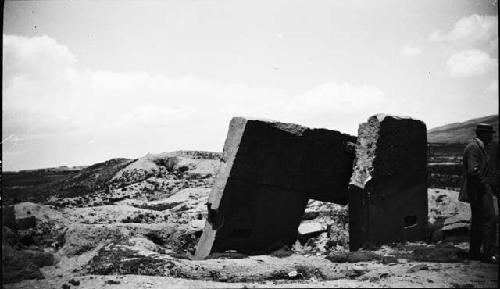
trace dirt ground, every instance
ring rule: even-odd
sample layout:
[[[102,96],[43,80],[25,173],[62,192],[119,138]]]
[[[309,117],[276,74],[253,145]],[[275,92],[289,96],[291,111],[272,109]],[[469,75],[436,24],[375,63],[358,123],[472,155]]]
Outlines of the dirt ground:
[[[44,267],[43,272],[46,278],[42,280],[27,280],[14,284],[3,285],[5,289],[38,288],[62,288],[63,284],[67,284],[72,288],[80,288],[84,289],[99,288],[149,289],[154,288],[290,288],[302,288],[306,287],[327,288],[385,287],[396,288],[426,287],[431,288],[496,288],[498,284],[498,265],[486,264],[475,261],[456,263],[437,263],[407,262],[401,259],[399,264],[383,264],[375,262],[345,263],[332,264],[333,270],[337,270],[338,279],[332,280],[319,280],[313,276],[306,279],[294,280],[289,279],[269,280],[264,280],[256,282],[219,282],[168,277],[135,275],[88,275],[82,276],[54,266]],[[265,275],[266,269],[283,262],[291,263],[302,262],[308,258],[317,261],[314,257],[307,257],[295,255],[283,258],[271,257],[272,256],[254,256],[244,261],[254,261],[253,264],[245,267],[249,272],[253,270],[262,271]],[[242,263],[243,260],[227,259],[219,259],[203,261],[186,261],[190,262],[214,262],[221,266],[235,265],[235,263]],[[79,285],[70,285],[69,280],[79,281]]]

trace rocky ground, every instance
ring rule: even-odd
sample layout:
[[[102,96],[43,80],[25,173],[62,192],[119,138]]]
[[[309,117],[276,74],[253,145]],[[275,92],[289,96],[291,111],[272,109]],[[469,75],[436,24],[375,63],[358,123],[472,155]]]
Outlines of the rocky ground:
[[[2,256],[4,288],[115,288],[274,287],[498,287],[498,266],[465,259],[470,213],[468,205],[457,201],[457,192],[440,189],[429,189],[429,242],[393,244],[369,251],[348,252],[348,230],[347,207],[310,200],[298,231],[298,240],[293,246],[281,248],[266,255],[248,256],[235,252],[213,253],[207,260],[197,261],[190,259],[205,222],[207,197],[219,164],[219,155],[215,153],[193,152],[177,152],[155,155],[148,155],[125,166],[110,178],[105,189],[74,197],[51,197],[40,203],[22,202],[10,207],[2,207]]]

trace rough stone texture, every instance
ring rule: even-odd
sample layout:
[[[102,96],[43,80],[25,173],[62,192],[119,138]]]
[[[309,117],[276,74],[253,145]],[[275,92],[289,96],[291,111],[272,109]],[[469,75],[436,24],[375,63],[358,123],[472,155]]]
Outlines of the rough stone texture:
[[[413,240],[425,240],[427,231],[427,214],[428,210],[427,195],[426,148],[426,127],[424,123],[417,120],[392,116],[377,115],[369,118],[368,122],[360,124],[356,149],[356,157],[352,176],[349,187],[349,222],[350,250],[353,251],[363,247],[375,246],[396,241]]]
[[[28,216],[30,217],[16,219],[16,228],[19,230],[24,230],[32,228],[36,226],[36,217],[34,216]]]
[[[211,251],[218,252],[229,250],[237,250],[243,253],[261,253],[287,245],[293,244],[297,237],[297,230],[309,198],[342,204],[346,204],[348,199],[347,191],[354,155],[353,149],[355,137],[335,131],[323,129],[310,129],[299,125],[235,117],[231,121],[223,152],[222,162],[207,204],[209,208],[208,218],[197,248],[196,258],[205,258]]]
[[[43,279],[44,277],[39,267],[55,265],[54,256],[50,253],[40,251],[28,250],[17,250],[10,246],[2,244],[2,280],[4,284],[18,282],[22,280],[33,279]]]
[[[15,210],[14,206],[3,206],[2,208],[1,206],[2,218],[2,226],[5,226],[10,228],[11,229],[16,230],[16,217]]]

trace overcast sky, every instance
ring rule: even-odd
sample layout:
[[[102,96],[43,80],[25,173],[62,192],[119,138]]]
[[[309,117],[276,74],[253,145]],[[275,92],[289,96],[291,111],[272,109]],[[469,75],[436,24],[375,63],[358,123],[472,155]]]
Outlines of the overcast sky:
[[[496,1],[423,0],[365,1],[268,1],[180,0],[174,1],[5,1],[3,39],[2,132],[3,170],[29,169],[65,165],[87,165],[117,157],[137,158],[146,154],[184,149],[222,151],[230,117],[241,115],[257,117],[337,130],[356,135],[358,126],[376,112],[415,117],[424,121],[428,128],[498,113],[498,18]]]

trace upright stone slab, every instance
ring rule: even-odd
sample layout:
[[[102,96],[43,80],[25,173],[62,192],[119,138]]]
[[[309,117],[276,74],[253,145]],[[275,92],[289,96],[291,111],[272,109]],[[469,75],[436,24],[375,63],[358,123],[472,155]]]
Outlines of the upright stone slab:
[[[222,163],[207,203],[209,212],[203,233],[198,244],[195,257],[199,259],[205,258],[212,251],[217,252],[232,250],[250,254],[263,253],[283,245],[290,245],[297,239],[297,230],[303,215],[305,207],[309,198],[342,204],[346,204],[348,199],[348,185],[352,170],[355,137],[335,131],[323,129],[311,129],[294,124],[269,121],[245,119],[240,117],[236,117],[231,120],[223,152]]]
[[[394,241],[415,240],[426,240],[428,207],[427,198],[427,144],[426,127],[424,123],[418,120],[393,116],[377,115],[369,118],[368,122],[361,124],[359,128],[353,172],[349,187],[349,240],[350,250],[354,251],[360,248],[389,243]]]

